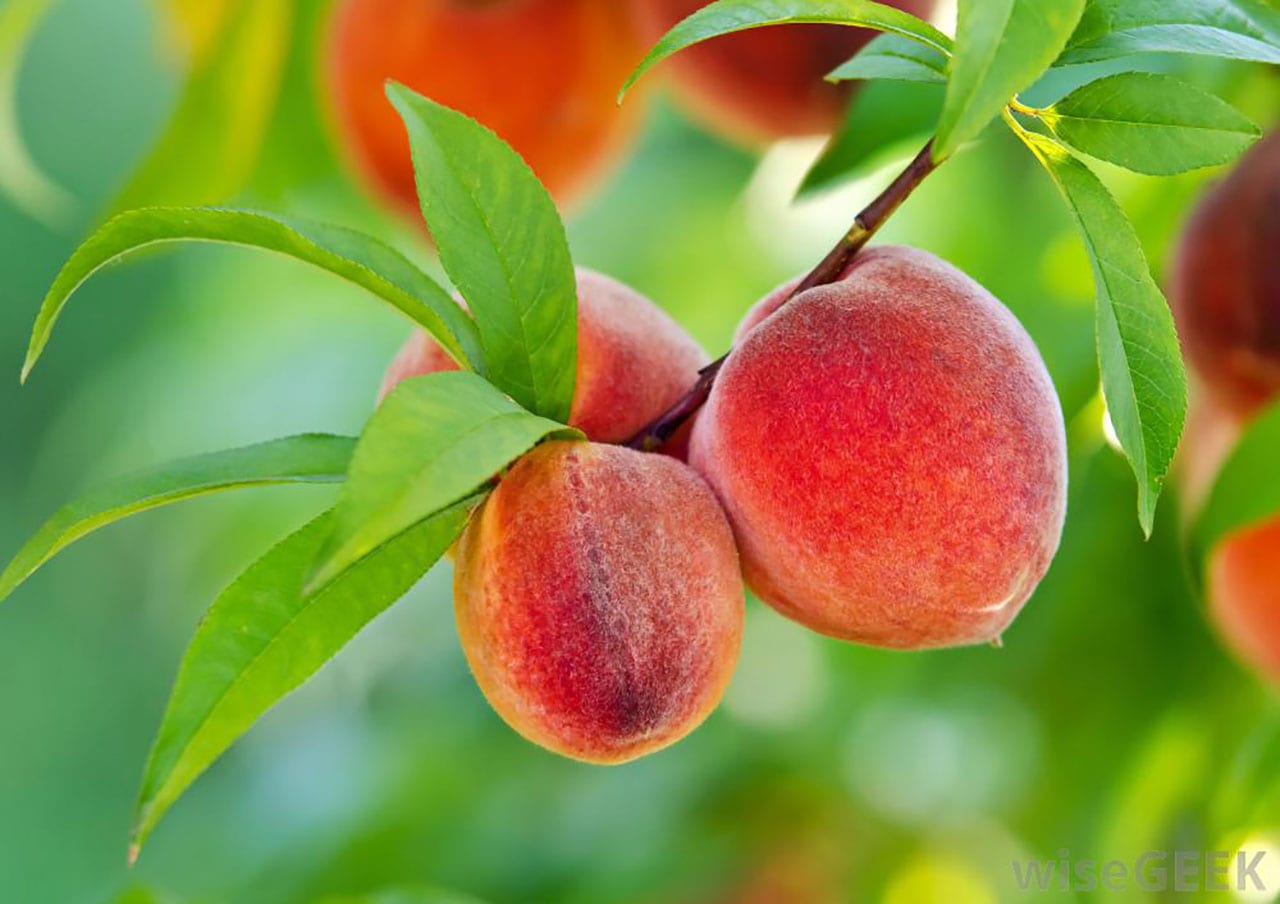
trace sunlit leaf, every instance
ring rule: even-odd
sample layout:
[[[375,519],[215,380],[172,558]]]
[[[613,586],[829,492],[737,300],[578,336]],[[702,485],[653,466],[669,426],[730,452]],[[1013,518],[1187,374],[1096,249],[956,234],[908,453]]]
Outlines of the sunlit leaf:
[[[1138,172],[1155,175],[1167,175],[1230,162],[1257,140],[1262,131],[1231,105],[1197,87],[1162,74],[1128,72],[1108,76],[1086,84],[1049,108],[1041,118],[1061,140],[1082,152]]]
[[[831,81],[866,80],[880,79],[942,84],[947,83],[949,62],[946,55],[934,48],[895,34],[885,34],[876,38],[850,60],[826,76]]]
[[[577,343],[576,280],[565,232],[553,201],[523,159],[491,131],[469,117],[428,100],[399,85],[391,84],[387,92],[407,126],[423,215],[439,251],[441,263],[473,313],[483,341],[490,380],[531,412],[561,421],[567,420],[575,388]]]
[[[802,198],[817,194],[852,179],[872,173],[880,166],[907,159],[916,154],[933,133],[943,102],[943,90],[937,85],[898,81],[882,81],[865,85],[855,97],[843,121],[806,175],[797,193]]]
[[[293,0],[237,0],[217,20],[218,30],[209,49],[197,55],[177,106],[162,136],[111,206],[113,213],[143,206],[208,204],[224,201],[246,181],[258,156],[277,95],[293,22]]]
[[[1105,399],[1115,431],[1138,480],[1139,520],[1146,534],[1153,528],[1156,505],[1184,425],[1187,400],[1186,375],[1169,307],[1153,278],[1133,226],[1105,186],[1091,170],[1052,139],[1023,132],[1026,141],[1054,179],[1080,227],[1093,267],[1098,296],[1096,310],[1098,353]]]
[[[661,61],[690,46],[715,37],[758,27],[791,24],[835,24],[869,28],[913,39],[944,54],[951,52],[951,39],[926,22],[895,7],[869,0],[719,0],[700,9],[673,27],[648,53],[623,86],[623,94],[648,70]]]
[[[26,543],[0,575],[0,602],[42,565],[77,540],[102,527],[129,516],[175,502],[226,490],[283,483],[329,483],[343,480],[356,442],[353,438],[323,435],[304,435],[182,459],[117,479],[64,506]]]
[[[398,385],[373,415],[358,444],[340,500],[334,511],[333,532],[319,558],[315,581],[320,584],[398,534],[482,486],[543,438],[550,436],[577,437],[582,435],[553,421],[529,413],[478,376],[463,372],[446,372],[407,380]]]
[[[281,542],[229,586],[212,604],[184,657],[146,770],[132,836],[131,859],[135,857],[155,825],[192,782],[279,700],[302,684],[378,615],[406,593],[441,556],[458,535],[478,498],[464,500],[388,542],[311,594],[302,592],[318,550],[330,530],[330,515],[324,515]]]
[[[1003,110],[1012,97],[1038,79],[1061,52],[1082,14],[1085,0],[960,0],[958,8],[957,35],[945,105],[939,122],[934,150],[935,160],[945,159],[964,143],[976,137]]]
[[[1102,61],[1140,53],[1163,52],[1197,54],[1268,63],[1280,63],[1280,10],[1263,0],[1090,0],[1087,9],[1057,64],[1064,65]]]
[[[364,234],[338,227],[292,220],[264,213],[213,208],[151,208],[125,212],[106,223],[74,252],[54,281],[37,315],[22,374],[24,380],[37,362],[68,299],[91,276],[106,265],[139,250],[164,242],[199,241],[247,246],[282,254],[318,267],[366,289],[428,330],[460,362],[482,372],[484,363],[478,334],[469,317],[443,289],[395,250]]]

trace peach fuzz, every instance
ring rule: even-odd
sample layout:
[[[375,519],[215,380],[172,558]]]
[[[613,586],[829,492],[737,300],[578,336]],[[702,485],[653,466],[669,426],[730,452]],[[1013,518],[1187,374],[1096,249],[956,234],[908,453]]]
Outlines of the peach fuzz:
[[[1188,358],[1217,402],[1239,415],[1249,415],[1280,393],[1280,130],[1268,136],[1245,155],[1226,178],[1200,201],[1187,225],[1174,262],[1169,297]]]
[[[731,354],[694,428],[689,461],[715,489],[735,530],[749,586],[780,612],[826,635],[879,646],[907,649],[952,646],[997,640],[1045,574],[1060,539],[1066,504],[1066,438],[1060,405],[1038,350],[1015,317],[982,287],[952,266],[920,250],[881,246],[859,254],[838,282],[803,292],[757,326]]]
[[[853,83],[831,84],[824,77],[859,52],[877,32],[837,25],[805,24],[758,28],[715,38],[679,53],[663,65],[670,68],[673,87],[679,100],[696,116],[718,132],[746,144],[762,144],[782,137],[828,133],[838,125],[853,91]],[[710,4],[708,0],[631,0],[638,23],[650,44],[685,17]],[[932,15],[935,0],[888,0],[888,4],[921,17]]]
[[[679,398],[696,381],[699,370],[709,362],[706,353],[669,315],[639,293],[603,275],[580,268],[578,272],[578,349],[577,384],[569,422],[598,442],[621,442],[632,436]],[[404,378],[457,368],[456,364],[428,333],[414,333],[392,362],[383,383],[381,398]]]
[[[599,177],[633,133],[640,104],[617,107],[616,92],[643,52],[627,11],[602,0],[343,0],[334,12],[325,74],[343,148],[380,192],[412,214],[419,208],[405,129],[384,94],[384,83],[391,78],[438,102],[468,114],[492,129],[521,154],[557,200],[572,200]]]
[[[565,756],[597,764],[622,763],[673,743],[692,731],[719,703],[735,666],[743,630],[744,594],[732,533],[714,496],[692,469],[672,459],[615,446],[558,441],[541,445],[514,465],[466,528],[457,551],[455,610],[462,644],[478,684],[498,714],[526,739]]]

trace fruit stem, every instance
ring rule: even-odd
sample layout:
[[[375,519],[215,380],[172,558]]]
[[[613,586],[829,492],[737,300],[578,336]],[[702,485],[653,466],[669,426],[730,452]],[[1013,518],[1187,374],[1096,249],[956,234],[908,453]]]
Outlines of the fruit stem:
[[[907,198],[942,162],[934,160],[932,138],[897,178],[876,198],[858,214],[849,230],[815,268],[798,284],[784,304],[808,289],[838,281],[856,256]],[[727,353],[701,371],[693,387],[672,406],[624,444],[628,447],[642,451],[654,451],[668,441],[705,403],[720,372],[729,357]]]

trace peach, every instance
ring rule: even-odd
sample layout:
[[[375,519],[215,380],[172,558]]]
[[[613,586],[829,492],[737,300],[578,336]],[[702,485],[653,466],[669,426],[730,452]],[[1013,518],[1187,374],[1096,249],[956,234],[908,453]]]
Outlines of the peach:
[[[1230,534],[1210,553],[1206,574],[1206,590],[1211,618],[1229,648],[1246,664],[1273,683],[1280,684],[1280,565],[1280,518],[1274,518],[1260,524]]]
[[[1229,176],[1199,202],[1185,230],[1172,273],[1170,298],[1187,356],[1216,400],[1238,414],[1249,415],[1280,393],[1280,252],[1280,131],[1270,134],[1243,158]]]
[[[751,330],[727,361],[694,428],[689,459],[720,497],[736,534],[749,587],[783,614],[829,636],[892,648],[942,647],[996,640],[1010,624],[1047,570],[1060,538],[1066,505],[1066,439],[1060,404],[1037,348],[1013,315],[976,282],[946,263],[920,250],[884,246],[860,253],[836,283],[803,292]]]
[[[632,436],[679,398],[696,381],[699,370],[709,362],[706,354],[670,316],[639,293],[603,275],[580,268],[578,272],[578,349],[577,384],[569,421],[598,442],[621,442]],[[428,333],[420,332],[411,337],[393,361],[383,382],[382,397],[403,379],[433,372],[456,369],[457,365]]]
[[[740,322],[734,336],[734,345],[740,345],[752,331],[787,302],[801,282],[802,278],[798,277],[786,282],[766,295],[750,309]]]
[[[720,701],[736,662],[744,620],[744,594],[732,533],[714,496],[692,469],[672,459],[615,446],[558,441],[542,444],[515,464],[467,527],[458,546],[454,606],[462,645],[478,683],[496,712],[528,740],[566,756],[593,763],[621,763],[676,742],[699,725]]]
[[[1273,518],[1226,535],[1209,551],[1203,577],[1209,620],[1232,653],[1250,669],[1280,685],[1280,567],[1280,518]],[[1186,523],[1194,523],[1203,507],[1224,463],[1247,426],[1247,420],[1199,391],[1194,394],[1176,464],[1182,496],[1182,514]]]
[[[597,0],[343,0],[334,14],[326,80],[338,118],[342,145],[380,192],[412,213],[419,207],[405,129],[383,93],[386,80],[394,79],[440,103],[462,111],[490,127],[520,153],[557,200],[571,200],[601,174],[634,131],[636,104],[619,109],[615,101],[617,91],[642,50],[628,15],[614,3]]]
[[[681,52],[670,60],[673,85],[679,98],[690,111],[720,134],[753,145],[788,136],[829,133],[838,125],[853,89],[851,82],[833,86],[823,78],[862,49],[877,33],[838,25],[805,24],[759,28],[720,37]],[[709,4],[709,0],[631,0],[639,23],[649,41],[654,41],[682,19]],[[921,16],[931,15],[936,0],[891,0],[890,5]]]

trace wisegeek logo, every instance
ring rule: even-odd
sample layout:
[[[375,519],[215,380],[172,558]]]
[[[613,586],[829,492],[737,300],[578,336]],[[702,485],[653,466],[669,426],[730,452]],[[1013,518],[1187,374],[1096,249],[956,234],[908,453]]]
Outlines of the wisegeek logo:
[[[1147,851],[1132,861],[1119,860],[1073,859],[1069,850],[1058,851],[1058,859],[1038,861],[1013,861],[1012,868],[1016,886],[1023,892],[1059,890],[1076,892],[1140,890],[1150,892],[1187,892],[1228,891],[1264,893],[1270,891],[1260,876],[1269,851],[1240,851],[1235,854],[1225,851]]]

